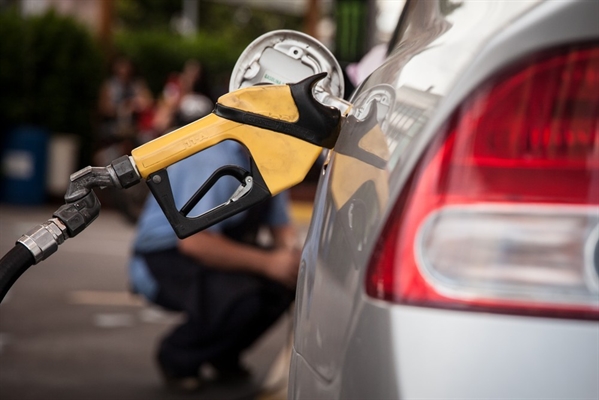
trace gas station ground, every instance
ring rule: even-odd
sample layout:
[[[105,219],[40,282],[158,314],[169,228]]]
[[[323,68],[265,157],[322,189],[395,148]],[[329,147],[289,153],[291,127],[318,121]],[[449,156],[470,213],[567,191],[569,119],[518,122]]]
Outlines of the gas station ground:
[[[135,227],[114,211],[103,209],[98,219],[84,232],[63,244],[53,256],[28,270],[13,287],[0,307],[0,399],[120,400],[187,399],[235,399],[278,400],[286,398],[288,363],[286,358],[293,318],[291,312],[280,319],[245,355],[244,362],[253,372],[252,381],[237,385],[209,383],[193,395],[169,393],[163,386],[153,359],[156,343],[181,316],[152,306],[129,293],[126,266]],[[57,206],[25,207],[0,204],[0,253],[5,255],[20,235],[49,218]],[[298,230],[298,242],[304,241],[312,205],[308,202],[293,201],[292,216]]]

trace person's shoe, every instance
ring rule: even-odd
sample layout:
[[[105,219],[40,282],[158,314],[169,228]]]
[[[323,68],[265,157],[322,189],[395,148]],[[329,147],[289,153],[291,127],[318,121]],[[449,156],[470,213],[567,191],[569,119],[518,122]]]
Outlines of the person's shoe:
[[[201,387],[203,382],[199,375],[200,374],[192,375],[182,375],[176,374],[166,368],[162,363],[158,362],[159,369],[163,380],[166,387],[169,391],[180,393],[192,393],[198,391]]]
[[[208,363],[214,368],[215,373],[214,380],[224,383],[234,383],[248,381],[251,379],[252,375],[250,371],[247,368],[237,361],[233,362],[224,362],[212,362]]]
[[[238,365],[226,368],[217,368],[217,379],[221,381],[232,382],[245,381],[251,379],[252,375],[250,371],[247,368],[240,364],[236,364]]]
[[[193,393],[198,391],[202,386],[202,382],[200,378],[191,376],[185,377],[181,377],[163,376],[166,388],[170,391],[178,393]]]

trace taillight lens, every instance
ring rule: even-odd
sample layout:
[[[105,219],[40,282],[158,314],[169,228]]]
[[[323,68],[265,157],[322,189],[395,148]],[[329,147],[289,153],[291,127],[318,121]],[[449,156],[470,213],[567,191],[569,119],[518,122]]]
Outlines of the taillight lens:
[[[531,57],[497,75],[474,91],[453,114],[446,126],[426,150],[394,208],[375,248],[366,278],[366,289],[369,296],[390,301],[416,305],[562,317],[598,319],[599,315],[599,283],[596,251],[599,227],[599,45],[586,45],[555,50]]]

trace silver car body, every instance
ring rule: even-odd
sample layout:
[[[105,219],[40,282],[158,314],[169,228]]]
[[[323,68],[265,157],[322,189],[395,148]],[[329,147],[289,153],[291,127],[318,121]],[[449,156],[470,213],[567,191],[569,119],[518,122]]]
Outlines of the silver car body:
[[[308,236],[303,252],[298,284],[294,344],[290,375],[289,398],[294,399],[579,399],[599,399],[599,323],[594,320],[561,319],[451,310],[409,306],[374,299],[365,294],[365,275],[374,245],[401,190],[423,150],[460,102],[486,78],[525,55],[563,44],[599,41],[599,1],[574,0],[570,1],[464,1],[442,11],[440,3],[452,6],[452,2],[418,1],[401,23],[411,25],[383,64],[353,93],[354,115],[366,115],[374,103],[387,151],[384,168],[374,168],[360,156],[356,138],[363,138],[372,124],[347,124],[343,128],[336,147],[323,168]]]

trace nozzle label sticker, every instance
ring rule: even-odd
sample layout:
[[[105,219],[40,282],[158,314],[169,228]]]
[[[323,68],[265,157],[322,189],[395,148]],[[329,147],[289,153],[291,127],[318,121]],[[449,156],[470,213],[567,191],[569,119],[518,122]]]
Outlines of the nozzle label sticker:
[[[280,77],[273,73],[269,71],[266,71],[263,76],[262,78],[262,82],[267,82],[279,85],[285,84],[288,81],[281,77]]]

